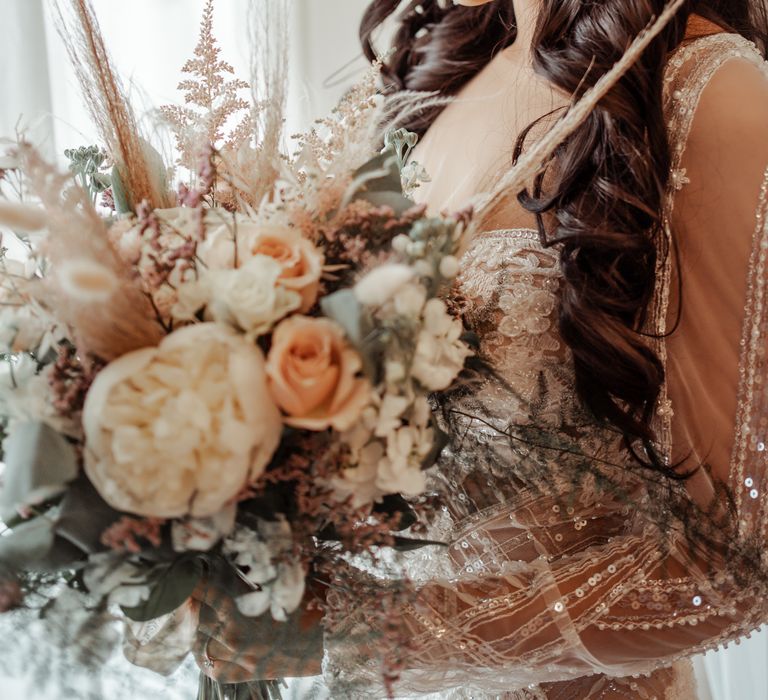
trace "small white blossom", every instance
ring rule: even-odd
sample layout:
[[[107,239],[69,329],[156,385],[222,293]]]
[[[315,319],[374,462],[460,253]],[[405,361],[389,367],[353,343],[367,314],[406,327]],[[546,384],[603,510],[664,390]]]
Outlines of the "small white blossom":
[[[282,515],[274,521],[259,520],[257,532],[243,528],[237,530],[231,538],[225,540],[223,550],[242,569],[245,579],[257,589],[238,598],[236,602],[241,614],[256,618],[269,610],[275,621],[285,621],[288,615],[295,611],[301,603],[305,588],[305,573],[300,562],[290,559],[290,551],[292,540],[290,524]]]
[[[400,234],[392,240],[392,247],[394,251],[401,254],[406,252],[411,241],[410,237],[405,234]]]
[[[227,506],[217,514],[206,518],[189,518],[182,520],[173,520],[171,527],[171,536],[173,549],[177,552],[192,551],[208,551],[224,537],[230,534],[235,527],[236,506],[232,504]]]
[[[394,295],[394,309],[397,314],[409,318],[418,318],[422,311],[426,302],[427,294],[426,289],[416,281],[405,285]]]
[[[440,263],[439,269],[441,276],[447,279],[453,279],[458,275],[459,269],[459,262],[455,256],[450,255],[443,258]]]
[[[375,431],[375,435],[379,437],[385,437],[395,429],[401,425],[403,416],[407,410],[411,402],[407,397],[400,396],[390,393],[384,395],[379,408],[378,417]]]
[[[370,306],[382,306],[388,301],[406,284],[413,278],[414,272],[411,267],[401,264],[387,264],[376,268],[370,272],[357,283],[354,289],[357,299],[363,304]]]
[[[88,565],[83,572],[83,579],[86,586],[91,593],[100,597],[107,597],[109,602],[127,607],[134,607],[147,600],[150,594],[150,589],[145,575],[138,567],[112,552],[104,552],[90,555]]]
[[[432,299],[426,304],[423,315],[424,326],[418,338],[411,371],[412,376],[416,379],[429,391],[440,391],[449,387],[461,371],[467,358],[472,352],[461,340],[462,326],[461,322],[451,317],[448,313],[444,303],[438,299]]]
[[[377,486],[383,491],[389,493],[401,493],[408,496],[416,496],[424,491],[426,484],[425,474],[421,466],[431,450],[434,440],[433,432],[430,428],[424,429],[409,425],[392,432],[387,438],[386,456],[380,461],[377,479]]]

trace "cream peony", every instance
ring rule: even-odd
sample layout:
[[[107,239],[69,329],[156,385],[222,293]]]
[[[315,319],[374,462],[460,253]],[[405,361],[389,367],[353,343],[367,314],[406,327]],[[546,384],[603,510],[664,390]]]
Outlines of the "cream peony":
[[[183,328],[166,337],[158,347],[130,352],[107,366],[97,377],[87,397],[83,417],[86,442],[85,471],[103,498],[117,509],[144,516],[165,518],[214,516],[247,485],[260,476],[281,439],[281,416],[267,390],[262,352],[226,325],[200,324]]]
[[[343,329],[332,320],[293,316],[280,323],[275,330],[267,362],[267,371],[270,391],[275,401],[287,415],[286,424],[310,430],[323,430],[331,427],[340,431],[349,429],[369,402],[371,393],[368,381],[358,376],[362,367],[361,357],[345,340]]]
[[[235,248],[235,232],[232,226],[220,226],[209,233],[199,250],[200,257],[209,268],[216,270],[230,269],[244,265],[255,256],[264,256],[274,259],[280,266],[279,283],[288,290],[298,293],[302,299],[300,311],[305,314],[314,304],[317,299],[324,262],[323,254],[296,229],[277,225],[261,225],[251,222],[239,222],[236,230],[237,244]]]

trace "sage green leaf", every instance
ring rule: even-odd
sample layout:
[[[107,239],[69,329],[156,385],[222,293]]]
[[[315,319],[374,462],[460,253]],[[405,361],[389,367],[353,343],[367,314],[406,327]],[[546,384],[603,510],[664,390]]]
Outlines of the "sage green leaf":
[[[119,214],[126,214],[133,213],[133,208],[128,196],[128,194],[122,179],[118,165],[116,165],[112,168],[111,175],[111,181],[112,191],[116,212]]]
[[[0,519],[9,520],[18,512],[19,507],[38,504],[62,492],[68,483],[78,476],[78,466],[76,454],[72,446],[66,439],[47,424],[40,422],[26,422],[18,425],[5,441],[5,461],[4,484],[0,494]]]
[[[437,546],[445,548],[449,546],[448,543],[434,540],[409,538],[398,536],[394,537],[394,548],[398,551],[404,552],[417,550],[427,546]]]
[[[8,565],[14,570],[28,569],[34,564],[42,560],[49,554],[54,542],[53,522],[45,517],[39,517],[26,521],[13,529],[11,533],[0,538],[0,562]]]
[[[381,513],[389,515],[399,515],[399,521],[396,527],[398,531],[404,530],[410,527],[416,523],[418,519],[413,508],[405,499],[401,494],[389,494],[384,496],[380,502],[375,504],[373,509],[375,513]]]
[[[160,193],[165,193],[168,189],[168,173],[161,155],[150,143],[142,138],[141,143],[142,150],[149,172],[154,190]],[[124,166],[118,163],[113,168],[111,174],[111,183],[116,212],[122,214],[135,213],[135,209],[139,202],[133,202],[120,173]]]
[[[324,315],[332,319],[343,327],[350,343],[359,348],[366,337],[372,330],[372,321],[368,313],[358,300],[352,289],[344,289],[324,297],[321,301],[321,307]]]
[[[197,558],[181,558],[162,571],[158,579],[153,585],[149,598],[141,605],[131,608],[122,608],[123,612],[132,620],[139,622],[145,622],[158,618],[179,608],[190,596],[201,578],[203,571],[202,562]]]
[[[71,484],[62,501],[58,517],[55,523],[55,533],[88,554],[92,554],[107,549],[100,542],[102,533],[121,518],[123,514],[109,506],[100,496],[86,476],[82,475]]]
[[[402,194],[402,182],[397,155],[391,150],[387,150],[367,162],[354,173],[353,182],[360,182],[359,191],[372,192],[392,192]]]
[[[413,201],[396,192],[388,191],[361,192],[356,196],[356,200],[361,200],[366,201],[376,207],[391,207],[397,216],[401,216],[415,206]]]

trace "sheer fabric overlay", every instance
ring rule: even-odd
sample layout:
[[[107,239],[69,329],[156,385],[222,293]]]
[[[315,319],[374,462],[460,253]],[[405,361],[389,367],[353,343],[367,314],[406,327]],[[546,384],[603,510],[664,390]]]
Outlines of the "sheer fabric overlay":
[[[400,613],[410,641],[401,678],[394,686],[397,697],[482,698],[632,698],[680,700],[696,697],[688,657],[748,633],[766,620],[766,582],[761,569],[768,517],[768,383],[766,281],[768,258],[768,147],[759,146],[768,118],[768,70],[753,45],[736,35],[720,34],[686,44],[670,58],[664,90],[674,160],[665,222],[673,253],[660,257],[657,291],[649,331],[670,338],[654,341],[667,369],[668,383],[657,409],[658,448],[666,458],[684,466],[705,465],[689,482],[676,482],[639,469],[626,455],[620,434],[597,422],[578,402],[571,356],[557,332],[558,250],[542,248],[536,233],[523,228],[478,234],[463,258],[458,290],[469,326],[481,338],[481,351],[499,375],[447,400],[441,415],[454,438],[429,479],[439,515],[429,526],[429,535],[449,545],[422,549],[405,557],[411,592]],[[399,585],[385,571],[354,569],[361,587],[370,586],[371,596],[349,600],[340,589],[329,600],[339,613],[328,618],[324,672],[333,698],[385,697],[377,655],[384,632],[377,628],[376,590]],[[682,298],[678,290],[677,263],[682,271]],[[738,567],[729,565],[735,551],[741,559]]]

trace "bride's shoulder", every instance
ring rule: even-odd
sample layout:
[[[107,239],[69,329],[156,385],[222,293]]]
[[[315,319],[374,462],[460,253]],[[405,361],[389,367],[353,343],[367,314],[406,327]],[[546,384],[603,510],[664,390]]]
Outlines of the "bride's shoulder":
[[[753,136],[763,142],[768,142],[763,136],[768,119],[768,64],[755,44],[739,35],[720,31],[695,38],[685,42],[671,55],[667,65],[664,86],[664,99],[670,133],[673,141],[682,139],[684,146],[692,146],[694,142],[709,142],[716,136],[718,141],[728,137],[744,139]]]
[[[690,35],[670,56],[667,62],[664,81],[665,97],[668,101],[685,97],[698,99],[706,87],[720,74],[725,71],[734,87],[751,87],[768,79],[768,64],[755,44],[739,34],[721,31]]]

